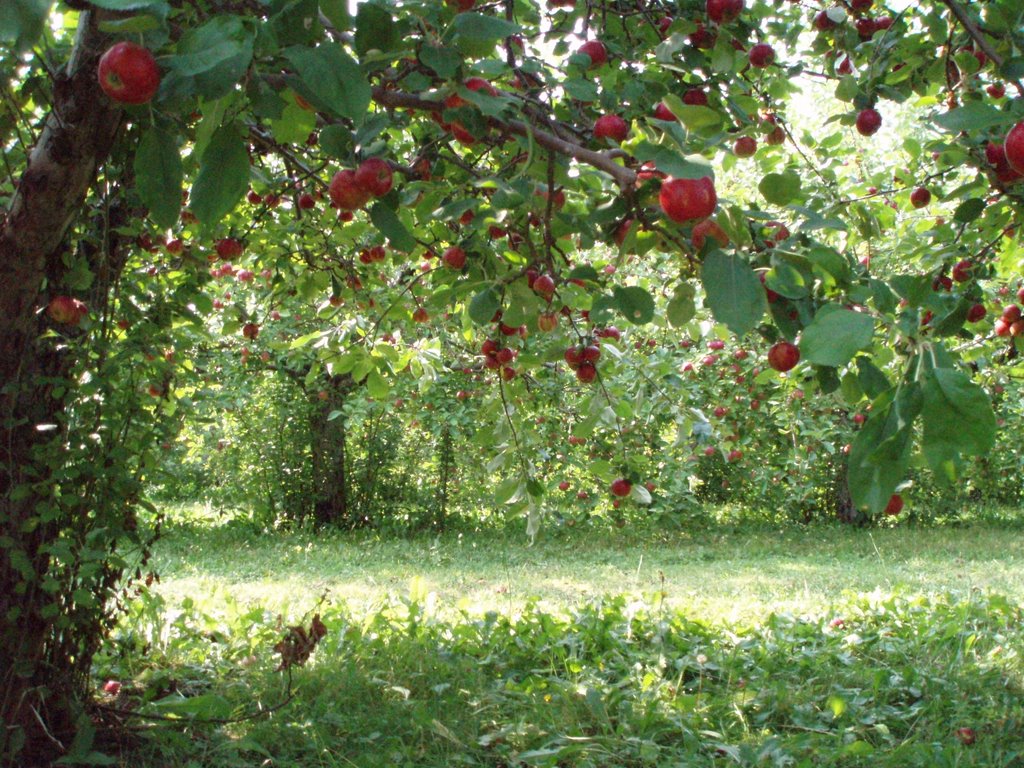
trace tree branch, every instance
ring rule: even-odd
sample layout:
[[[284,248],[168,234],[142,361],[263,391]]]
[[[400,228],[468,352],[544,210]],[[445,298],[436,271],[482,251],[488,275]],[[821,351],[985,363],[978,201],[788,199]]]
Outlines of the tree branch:
[[[618,163],[614,154],[592,150],[519,120],[493,120],[497,128],[516,135],[527,137],[531,135],[538,145],[553,152],[574,158],[578,161],[591,166],[610,175],[624,192],[631,192],[636,183],[637,175],[635,171]],[[416,95],[375,87],[373,91],[373,98],[379,105],[391,108],[399,108],[441,112],[445,105],[439,101],[424,99]]]
[[[946,5],[983,52],[997,67],[1002,68],[1004,60],[1000,54],[995,51],[988,39],[982,31],[974,22],[965,9],[955,0],[939,0]],[[1018,80],[1011,80],[1013,84],[1022,95],[1024,95],[1024,85]]]

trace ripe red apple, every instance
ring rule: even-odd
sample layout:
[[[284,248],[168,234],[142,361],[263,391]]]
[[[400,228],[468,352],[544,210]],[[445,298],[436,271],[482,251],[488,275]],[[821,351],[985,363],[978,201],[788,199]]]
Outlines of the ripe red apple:
[[[797,346],[787,341],[780,341],[772,346],[769,350],[768,355],[768,364],[774,369],[780,372],[785,372],[790,370],[796,366],[800,359],[800,352]]]
[[[537,277],[532,286],[534,292],[550,301],[555,291],[556,286],[553,278],[549,275],[545,274]]]
[[[576,369],[576,376],[578,381],[585,384],[593,382],[597,376],[597,370],[593,363],[589,362],[581,362]]]
[[[987,86],[986,91],[993,99],[1002,99],[1006,94],[1005,84],[999,83],[995,83]]]
[[[959,283],[963,283],[970,280],[973,267],[973,263],[968,260],[963,260],[954,265],[951,274],[953,280]]]
[[[365,187],[356,181],[356,172],[350,169],[344,169],[335,174],[329,186],[329,194],[332,205],[342,211],[350,211],[361,209],[371,197],[371,192]]]
[[[618,478],[611,483],[610,488],[612,494],[620,498],[628,496],[631,492],[632,488],[632,484],[628,479],[622,478]]]
[[[254,340],[258,337],[260,329],[258,324],[250,322],[243,325],[242,331],[242,335],[249,340]]]
[[[736,156],[740,158],[747,158],[752,156],[756,153],[757,147],[757,141],[752,137],[744,136],[737,139],[733,146],[733,151]]]
[[[667,216],[672,220],[679,223],[705,219],[713,213],[717,204],[717,197],[713,181],[709,176],[698,179],[670,178],[662,183],[659,198],[660,205]]]
[[[764,43],[759,43],[751,48],[748,55],[751,65],[757,68],[766,68],[774,62],[775,58],[775,52],[771,45]]]
[[[978,322],[986,316],[986,309],[984,305],[980,303],[976,303],[969,308],[967,315],[968,322]]]
[[[442,253],[442,261],[450,268],[456,270],[461,270],[465,265],[467,258],[465,251],[460,246],[451,246]]]
[[[723,24],[730,23],[736,20],[742,11],[744,6],[743,0],[707,0],[706,7],[706,11],[710,20],[718,24]]]
[[[1010,166],[1014,171],[1024,174],[1024,120],[1014,126],[1008,134],[1004,142],[1004,147],[1006,158]]]
[[[116,696],[120,692],[122,685],[119,681],[113,680],[108,680],[103,686],[103,691],[108,694]]]
[[[428,312],[422,307],[417,307],[412,316],[413,321],[417,323],[423,323],[428,322],[430,318]]]
[[[600,41],[592,40],[584,43],[578,48],[578,53],[585,54],[591,59],[591,68],[596,68],[606,63],[608,58],[605,46]]]
[[[1009,323],[1013,323],[1021,319],[1022,315],[1022,311],[1020,307],[1016,305],[1008,305],[1003,311],[1002,318]]]
[[[891,516],[896,516],[901,512],[904,506],[904,502],[900,494],[893,494],[887,504],[884,510],[884,514]]]
[[[692,106],[707,106],[709,102],[707,94],[703,90],[696,88],[691,88],[686,91],[682,98],[683,103]]]
[[[237,258],[242,255],[244,248],[243,244],[236,238],[231,237],[218,240],[215,246],[216,252],[219,258],[226,261]]]
[[[544,332],[552,332],[558,327],[558,315],[553,313],[544,313],[538,316],[538,328]]]
[[[561,481],[558,485],[558,489],[563,492],[568,490],[570,487],[570,483],[567,481]]]
[[[98,77],[101,88],[112,100],[127,104],[141,104],[149,102],[156,93],[161,79],[158,67],[151,53],[146,49],[134,43],[125,41],[116,44],[107,50],[101,58],[98,67]]]
[[[77,326],[88,313],[87,306],[79,300],[66,296],[56,296],[48,303],[47,313],[54,322],[65,325]]]
[[[915,209],[920,209],[928,205],[931,201],[932,194],[926,187],[918,187],[911,193],[910,202]]]
[[[354,179],[357,184],[368,190],[371,195],[378,197],[385,195],[391,190],[393,182],[393,171],[386,161],[378,157],[372,157],[363,161],[355,171]]]
[[[876,133],[880,128],[882,124],[882,118],[879,112],[872,108],[868,108],[859,112],[856,121],[856,128],[859,133],[864,136],[870,136]]]
[[[659,102],[654,111],[653,115],[655,119],[666,121],[677,121],[677,117],[675,115],[664,102]]]
[[[626,139],[629,133],[629,125],[624,119],[617,115],[604,115],[596,120],[594,125],[593,132],[595,139],[599,139],[609,138],[619,144]]]
[[[813,27],[819,31],[827,31],[833,29],[838,26],[836,22],[831,19],[826,11],[823,10],[816,14],[813,20]]]

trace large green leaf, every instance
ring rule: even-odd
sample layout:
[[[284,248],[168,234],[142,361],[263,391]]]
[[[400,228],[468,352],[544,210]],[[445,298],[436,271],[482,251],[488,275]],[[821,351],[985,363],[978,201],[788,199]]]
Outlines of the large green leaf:
[[[717,251],[710,254],[705,261],[702,271],[702,281],[706,295],[706,301],[717,321],[724,324],[737,335],[742,335],[754,329],[762,318],[767,308],[764,288],[748,263],[736,256]]]
[[[416,246],[416,240],[398,216],[395,211],[384,203],[379,201],[373,205],[370,211],[370,218],[376,228],[386,236],[394,249],[405,252],[413,250]]]
[[[655,311],[655,303],[650,293],[643,288],[636,286],[628,287],[614,287],[613,294],[616,306],[625,319],[634,324],[640,325],[648,323],[653,319]]]
[[[486,41],[497,40],[519,33],[522,29],[519,25],[496,16],[466,12],[457,14],[452,24],[453,28],[461,37],[476,41]]]
[[[142,135],[135,154],[134,169],[137,190],[144,204],[148,207],[150,218],[160,227],[166,229],[171,228],[176,224],[180,212],[183,169],[176,137],[157,128],[151,128]]]
[[[923,427],[922,447],[925,458],[932,469],[952,477],[962,454],[982,455],[994,448],[996,420],[988,395],[964,373],[953,368],[932,368],[926,372],[922,382],[924,401],[922,413]]]
[[[849,362],[857,352],[871,344],[874,328],[874,321],[869,315],[834,306],[828,306],[819,311],[812,322],[805,330],[801,338],[800,347],[802,358],[816,365],[839,367]]]
[[[359,122],[365,117],[372,97],[371,88],[359,65],[339,44],[324,44],[314,48],[297,46],[287,49],[284,55],[296,70],[297,77],[290,80],[295,90],[321,110]]]
[[[676,290],[666,309],[666,316],[671,326],[675,328],[681,328],[691,321],[696,314],[695,299],[695,289],[690,283],[682,283]]]
[[[848,483],[852,500],[856,508],[876,514],[882,511],[906,473],[910,462],[914,420],[921,410],[921,393],[918,384],[904,386],[893,401],[888,393],[874,401],[870,417],[853,441],[848,461]]]
[[[470,302],[468,310],[471,319],[478,325],[486,325],[491,323],[495,314],[501,307],[501,298],[499,292],[491,285],[476,294]]]
[[[0,4],[0,41],[14,43],[17,50],[29,49],[42,33],[52,5],[52,0],[3,0]]]
[[[241,137],[233,125],[225,125],[215,133],[202,156],[198,175],[192,189],[190,206],[192,211],[203,226],[208,228],[217,223],[235,207],[248,190],[250,178],[249,157]]]
[[[792,171],[787,171],[783,173],[770,173],[763,177],[758,187],[760,192],[768,203],[779,206],[784,206],[797,199],[801,191],[801,180],[798,174]]]
[[[376,50],[385,52],[393,50],[398,47],[401,41],[398,28],[389,11],[379,5],[372,2],[362,2],[357,5],[355,44],[356,51],[361,58],[371,51]]]
[[[962,107],[949,111],[934,118],[934,122],[941,128],[952,133],[958,133],[964,131],[978,131],[1012,122],[1002,111],[990,105],[979,102],[970,102]]]

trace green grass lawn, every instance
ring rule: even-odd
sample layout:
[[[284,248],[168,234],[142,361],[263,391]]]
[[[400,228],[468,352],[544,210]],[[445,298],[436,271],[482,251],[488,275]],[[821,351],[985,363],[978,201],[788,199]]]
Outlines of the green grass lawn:
[[[520,536],[493,532],[397,540],[302,533],[255,536],[241,527],[176,526],[158,546],[155,563],[163,577],[153,595],[135,603],[97,660],[97,680],[118,679],[124,684],[119,696],[99,695],[100,704],[141,714],[115,743],[103,738],[95,745],[131,768],[227,768],[253,766],[344,768],[473,766],[559,768],[771,766],[786,767],[1024,766],[1024,532],[992,526],[860,531],[842,528],[714,530],[683,535],[636,531],[544,531],[532,546]],[[309,630],[313,609],[320,613],[327,632],[305,664],[282,672],[274,647],[299,621]],[[273,711],[291,690],[295,699]]]
[[[362,612],[388,598],[409,595],[411,590],[433,592],[442,611],[516,610],[531,598],[556,611],[604,594],[648,595],[664,590],[666,603],[692,618],[727,623],[761,621],[771,612],[820,612],[850,593],[967,594],[974,590],[991,591],[1024,601],[1024,532],[980,525],[965,527],[864,530],[836,527],[765,529],[721,529],[687,533],[542,531],[532,547],[524,536],[489,533],[383,540],[366,535],[280,534],[257,537],[231,526],[210,529],[176,528],[159,544],[155,564],[163,579],[159,592],[173,602],[188,596],[205,596],[220,590],[242,601],[257,600],[274,610],[303,613],[324,592]]]

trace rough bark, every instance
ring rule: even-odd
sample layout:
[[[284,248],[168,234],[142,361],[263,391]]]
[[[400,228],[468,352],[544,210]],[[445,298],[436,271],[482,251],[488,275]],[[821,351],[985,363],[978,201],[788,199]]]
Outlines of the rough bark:
[[[348,527],[350,516],[346,467],[347,438],[345,421],[343,415],[329,421],[330,413],[341,409],[347,396],[354,384],[350,376],[336,376],[327,390],[328,396],[314,412],[311,427],[314,493],[314,519],[317,525],[336,527]]]
[[[52,669],[45,661],[55,623],[42,609],[56,599],[39,588],[49,565],[45,548],[59,533],[56,523],[34,520],[38,503],[48,495],[48,468],[39,462],[38,452],[51,433],[37,429],[37,425],[51,423],[63,407],[62,398],[53,398],[52,383],[65,376],[69,362],[54,340],[41,337],[49,322],[42,310],[51,293],[49,288],[63,276],[65,239],[118,134],[122,115],[100,91],[95,75],[97,61],[110,40],[99,31],[97,14],[83,11],[74,49],[66,69],[55,77],[52,110],[30,155],[9,210],[0,223],[0,372],[0,536],[4,537],[0,553],[0,702],[5,728],[0,737],[0,759],[11,749],[11,737],[28,740],[19,765],[42,764],[48,747],[58,751],[71,729],[74,693],[62,670]]]

